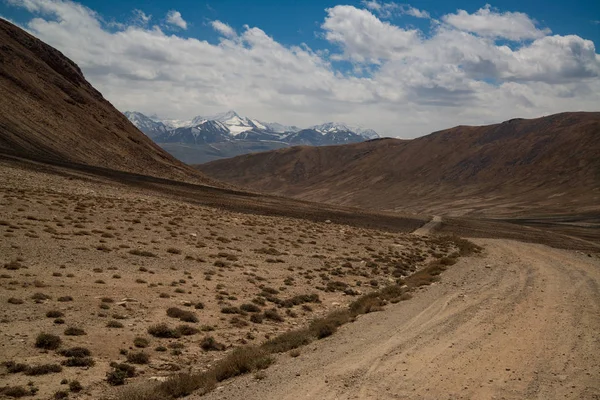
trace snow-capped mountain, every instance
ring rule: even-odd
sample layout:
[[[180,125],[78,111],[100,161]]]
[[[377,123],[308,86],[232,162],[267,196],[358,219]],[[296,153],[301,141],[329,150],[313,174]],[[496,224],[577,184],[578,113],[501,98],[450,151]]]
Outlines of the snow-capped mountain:
[[[232,110],[226,112],[210,116],[197,116],[190,120],[161,119],[155,116],[147,116],[138,112],[125,112],[126,117],[139,129],[157,143],[162,144],[202,145],[224,144],[229,143],[229,147],[256,149],[262,149],[266,146],[277,147],[296,145],[304,145],[317,146],[343,144],[359,142],[379,137],[375,131],[333,122],[313,126],[307,129],[303,129],[293,126],[288,126],[277,123],[269,123],[241,116]]]
[[[302,129],[295,126],[289,126],[276,123],[261,122],[262,125],[266,127],[269,131],[277,133],[282,133],[297,132],[301,130]]]
[[[380,137],[374,130],[370,129],[365,129],[361,127],[355,127],[349,126],[344,123],[332,122],[328,122],[323,124],[313,126],[309,128],[319,132],[325,134],[336,132],[350,132],[368,139],[374,139]]]
[[[153,138],[158,143],[181,143],[198,144],[224,142],[230,140],[230,131],[228,127],[219,121],[207,120],[206,119],[197,121],[193,126],[181,127],[170,130]]]
[[[158,136],[165,133],[170,129],[162,121],[158,121],[151,118],[141,113],[137,112],[131,112],[127,111],[123,113],[137,128],[149,137],[153,139]]]

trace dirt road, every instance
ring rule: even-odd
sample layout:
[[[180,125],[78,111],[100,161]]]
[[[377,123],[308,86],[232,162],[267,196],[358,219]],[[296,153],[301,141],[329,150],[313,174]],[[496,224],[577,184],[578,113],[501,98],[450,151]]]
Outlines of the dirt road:
[[[416,293],[412,300],[389,306],[385,311],[361,316],[356,322],[345,326],[333,336],[305,347],[298,358],[282,355],[261,380],[250,375],[228,382],[202,399],[526,399],[600,399],[600,261],[598,257],[531,244],[501,240],[479,240],[486,248],[484,257],[464,259],[444,273],[442,282]]]
[[[442,218],[439,216],[433,216],[433,218],[428,222],[424,225],[414,231],[413,234],[421,236],[425,236],[429,235],[435,230],[439,227],[442,222]]]

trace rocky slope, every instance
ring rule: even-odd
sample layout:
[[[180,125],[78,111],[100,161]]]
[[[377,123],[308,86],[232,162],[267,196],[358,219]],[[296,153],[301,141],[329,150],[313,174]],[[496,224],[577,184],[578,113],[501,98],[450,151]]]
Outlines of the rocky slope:
[[[198,172],[183,164],[167,153],[149,139],[132,124],[117,110],[86,80],[78,66],[58,51],[7,21],[0,19],[0,153],[43,161],[81,164],[167,178],[173,178],[196,182],[212,182]]]
[[[252,190],[313,200],[378,209],[406,209],[421,212],[448,214],[503,215],[598,212],[600,197],[600,113],[581,113],[558,114],[530,120],[516,119],[489,126],[460,126],[413,140],[382,139],[342,146],[318,147],[298,147],[259,154],[247,155],[198,166],[199,170],[211,176]]]

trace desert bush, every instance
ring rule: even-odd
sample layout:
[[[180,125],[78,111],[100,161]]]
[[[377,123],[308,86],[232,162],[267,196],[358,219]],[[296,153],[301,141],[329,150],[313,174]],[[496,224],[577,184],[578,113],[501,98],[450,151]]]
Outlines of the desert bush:
[[[28,365],[23,363],[17,363],[13,361],[8,361],[1,364],[5,367],[6,367],[8,373],[14,374],[26,371],[28,367]]]
[[[123,328],[124,326],[122,323],[115,320],[110,320],[107,324],[106,326],[109,328]]]
[[[31,297],[33,300],[38,301],[42,301],[47,300],[52,298],[50,296],[40,292],[38,292],[31,296]]]
[[[43,375],[51,373],[57,373],[62,372],[62,367],[57,364],[41,364],[43,365],[30,366],[24,371],[25,375],[34,376]]]
[[[307,329],[300,329],[302,330],[297,330],[286,332],[266,341],[261,347],[271,353],[280,353],[309,344],[313,338],[313,332]]]
[[[69,327],[65,329],[64,334],[67,336],[79,336],[86,335],[86,333],[82,328],[74,327]]]
[[[127,362],[134,364],[148,364],[150,359],[150,355],[142,351],[139,352],[129,353],[127,356]]]
[[[176,307],[169,307],[166,312],[169,317],[176,318],[180,319],[181,321],[194,323],[199,321],[195,314],[193,312],[185,310],[180,309]]]
[[[24,302],[24,300],[17,298],[10,297],[7,301],[10,304],[16,305],[23,304]]]
[[[69,357],[68,359],[61,362],[62,365],[69,367],[90,367],[95,365],[95,361],[90,357]]]
[[[251,313],[260,312],[261,310],[261,308],[254,304],[250,303],[245,303],[240,306],[240,310],[248,312],[253,312]]]
[[[149,341],[147,338],[141,337],[136,337],[133,342],[135,347],[141,348],[145,348],[148,347],[149,343]]]
[[[109,364],[113,369],[107,373],[106,379],[109,384],[114,386],[124,385],[126,378],[130,378],[136,376],[136,368],[131,365],[123,363],[113,363]]]
[[[62,356],[69,357],[78,357],[78,358],[91,356],[91,352],[89,349],[82,347],[73,347],[68,349],[64,349],[59,352]]]
[[[17,270],[21,268],[23,268],[23,266],[19,261],[15,260],[11,261],[11,262],[4,264],[4,268],[8,270]]]
[[[69,395],[69,392],[65,390],[59,390],[54,393],[53,398],[55,400],[68,399]]]
[[[259,324],[263,322],[264,318],[263,314],[253,313],[255,314],[250,315],[250,321],[254,323],[259,323]]]
[[[221,312],[225,314],[238,314],[240,313],[240,309],[238,307],[232,306],[226,306],[221,309]]]
[[[83,390],[83,387],[79,381],[75,380],[69,382],[69,390],[74,393],[77,393]]]
[[[211,336],[205,336],[200,343],[200,346],[203,350],[208,351],[221,351],[225,349],[225,345],[222,344],[218,342]]]
[[[247,346],[234,349],[230,354],[216,364],[211,371],[218,382],[240,375],[254,371],[265,369],[273,362],[273,358],[264,350],[253,346]]]
[[[309,326],[309,330],[319,339],[327,337],[331,335],[336,331],[338,327],[350,321],[351,315],[349,311],[345,310],[341,310],[339,311],[335,311],[322,318],[316,319],[311,322]]]
[[[270,310],[265,310],[263,314],[264,318],[277,322],[283,322],[284,318],[278,313],[276,309],[268,309]]]
[[[195,309],[204,309],[205,307],[204,303],[202,302],[197,302],[194,306]]]
[[[183,324],[185,325],[179,325],[176,329],[179,334],[185,336],[190,336],[196,334],[200,332],[200,330],[192,326]]]
[[[282,300],[281,303],[282,307],[291,308],[292,306],[299,305],[306,303],[320,303],[319,294],[306,294],[304,295],[298,295],[291,298]]]
[[[60,347],[62,340],[58,336],[46,333],[40,333],[36,338],[35,347],[44,349],[49,350],[54,350]]]
[[[58,310],[51,310],[46,313],[46,317],[51,318],[59,318],[64,316],[64,313]]]
[[[12,398],[19,398],[27,396],[33,395],[30,390],[28,390],[21,386],[7,386],[5,387],[1,387],[0,390],[0,395]]]
[[[360,297],[350,304],[349,308],[350,312],[354,315],[364,314],[376,311],[382,311],[383,301],[380,297],[379,299],[379,293],[375,292]]]
[[[142,250],[136,249],[134,249],[129,251],[129,254],[146,257],[157,257],[157,255],[149,251]]]
[[[159,324],[153,325],[148,328],[148,333],[153,336],[161,338],[178,338],[182,335],[175,329],[170,328],[167,324],[161,323]]]

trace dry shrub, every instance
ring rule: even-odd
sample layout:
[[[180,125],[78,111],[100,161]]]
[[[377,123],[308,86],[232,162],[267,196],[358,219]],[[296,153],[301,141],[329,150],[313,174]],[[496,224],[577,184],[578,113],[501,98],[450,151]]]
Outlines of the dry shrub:
[[[148,364],[150,359],[150,356],[146,353],[142,351],[138,352],[131,352],[127,354],[127,362],[134,364]]]
[[[203,350],[208,351],[221,351],[225,349],[225,345],[218,342],[211,336],[205,336],[200,343],[200,346]]]
[[[190,322],[194,323],[199,321],[195,314],[193,312],[185,310],[175,307],[169,307],[166,312],[169,317],[173,318],[177,318],[185,322]]]
[[[350,304],[349,308],[350,312],[354,315],[364,314],[377,311],[382,311],[383,301],[379,296],[379,292],[375,292],[362,296]]]
[[[61,364],[68,367],[91,367],[95,365],[95,361],[90,357],[71,357],[66,360],[62,361]]]
[[[213,373],[216,380],[218,382],[240,375],[254,371],[264,369],[271,365],[274,360],[264,349],[252,346],[246,346],[234,349],[230,354],[220,361],[212,368],[210,372]]]
[[[313,320],[309,326],[309,330],[319,339],[327,337],[331,335],[336,331],[338,327],[350,321],[352,317],[348,310],[341,310],[339,311],[335,311],[322,318],[317,319]]]
[[[181,333],[176,329],[171,329],[167,324],[162,323],[153,325],[148,328],[148,333],[153,336],[160,338],[177,338],[181,337]]]
[[[296,330],[283,333],[269,340],[262,345],[262,348],[271,353],[281,353],[309,344],[314,338],[313,332],[307,329],[303,329],[299,330]]]
[[[46,333],[41,333],[36,337],[35,347],[44,349],[49,350],[54,350],[60,347],[62,342],[61,338],[55,335],[50,334]]]
[[[82,347],[73,347],[71,348],[62,350],[58,353],[66,357],[78,357],[78,358],[91,356],[91,353],[89,349]]]
[[[74,327],[69,327],[65,329],[64,334],[67,336],[79,336],[86,335],[86,333],[82,328]]]
[[[178,398],[186,396],[190,394],[195,393],[200,396],[212,390],[216,385],[216,380],[213,373],[203,373],[187,374],[183,373],[181,374],[173,375],[166,381],[160,384],[156,391],[163,397],[159,397],[156,399],[164,399],[169,397]],[[122,400],[130,400],[128,399],[119,399]]]
[[[6,386],[8,387],[4,387],[0,388],[0,395],[12,398],[18,398],[26,396],[29,396],[35,394],[30,390],[28,390],[21,386]]]
[[[62,367],[57,364],[42,364],[44,365],[30,366],[24,371],[25,375],[34,376],[43,375],[53,373],[58,373],[62,372]]]

